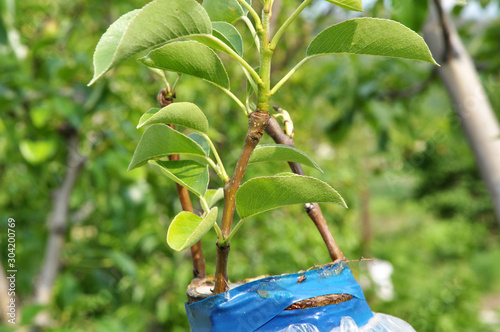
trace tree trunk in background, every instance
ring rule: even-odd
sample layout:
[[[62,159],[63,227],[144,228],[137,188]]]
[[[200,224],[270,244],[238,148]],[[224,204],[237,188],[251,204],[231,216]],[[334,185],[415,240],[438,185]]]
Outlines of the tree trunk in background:
[[[52,297],[54,283],[59,272],[60,262],[60,258],[65,242],[65,234],[67,227],[68,220],[69,200],[72,191],[76,181],[86,159],[80,155],[78,151],[78,136],[76,130],[67,137],[67,145],[68,153],[65,177],[61,185],[54,194],[54,199],[51,213],[49,214],[47,222],[49,230],[49,236],[42,267],[40,274],[35,282],[33,303],[45,306],[48,305]],[[50,323],[50,317],[48,311],[42,310],[35,318],[35,325],[39,327],[47,327]]]
[[[497,119],[481,83],[473,62],[460,39],[454,26],[449,17],[442,9],[438,0],[431,1],[428,20],[424,28],[424,37],[435,59],[441,66],[437,71],[449,94],[460,123],[466,135],[469,144],[474,154],[482,177],[490,194],[495,211],[497,222],[500,222],[500,128]]]

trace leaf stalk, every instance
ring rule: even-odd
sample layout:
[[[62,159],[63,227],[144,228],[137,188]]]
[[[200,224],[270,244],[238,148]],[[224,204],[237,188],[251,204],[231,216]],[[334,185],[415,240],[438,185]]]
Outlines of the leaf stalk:
[[[225,184],[229,182],[229,177],[227,174],[221,159],[215,146],[210,138],[206,134],[202,133],[200,133],[205,139],[208,143],[211,150],[212,151],[217,162],[217,165],[220,170],[221,176],[222,174],[221,178]]]
[[[239,3],[248,10],[248,11],[253,18],[255,23],[255,27],[257,30],[261,30],[262,28],[262,23],[258,14],[249,3],[248,3],[244,0],[238,0]]]
[[[260,50],[260,43],[256,29],[253,25],[249,18],[246,16],[242,16],[241,19],[247,26],[254,39],[254,41],[258,49]]]
[[[312,58],[313,57],[306,57],[303,59],[292,68],[270,91],[270,95],[274,95],[285,82],[306,62]]]
[[[219,39],[212,35],[200,35],[200,36],[208,39],[214,42],[219,46],[232,57],[244,67],[256,81],[258,83],[262,83],[262,79],[261,78],[248,62],[247,62],[232,49],[227,45]]]
[[[291,24],[300,14],[312,1],[313,0],[304,0],[299,7],[297,7],[295,11],[288,18],[284,23],[278,30],[273,37],[273,38],[270,45],[270,49],[273,50],[276,48],[278,42],[285,31]]]

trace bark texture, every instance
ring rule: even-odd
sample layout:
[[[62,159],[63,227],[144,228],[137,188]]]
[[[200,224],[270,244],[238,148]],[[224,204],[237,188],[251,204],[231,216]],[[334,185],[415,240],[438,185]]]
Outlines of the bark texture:
[[[497,221],[500,223],[500,126],[482,85],[476,69],[472,60],[465,48],[449,16],[443,11],[439,1],[435,0],[431,2],[428,20],[424,28],[424,37],[435,59],[442,65],[437,71],[446,88],[454,106],[455,111],[471,148],[475,156],[480,173],[487,186],[495,211]]]

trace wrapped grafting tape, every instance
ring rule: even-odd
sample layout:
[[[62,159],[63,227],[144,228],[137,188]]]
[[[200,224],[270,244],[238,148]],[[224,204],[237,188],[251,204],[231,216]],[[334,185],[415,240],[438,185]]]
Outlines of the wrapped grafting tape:
[[[358,327],[365,325],[373,315],[365,299],[361,288],[354,278],[348,265],[340,263],[333,266],[325,267],[301,273],[280,275],[261,279],[239,286],[224,293],[212,296],[201,301],[185,305],[192,332],[204,331],[223,332],[279,331],[295,324],[304,324],[314,326],[320,331],[329,331],[340,325],[341,318],[345,316],[351,317]],[[353,297],[349,300],[336,304],[296,310],[285,310],[291,305],[300,301],[331,294],[347,294]]]

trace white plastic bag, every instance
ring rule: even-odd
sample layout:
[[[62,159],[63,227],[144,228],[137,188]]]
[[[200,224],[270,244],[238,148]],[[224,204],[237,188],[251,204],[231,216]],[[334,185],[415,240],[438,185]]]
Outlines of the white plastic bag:
[[[374,313],[374,315],[363,327],[358,327],[352,318],[347,316],[342,317],[341,320],[340,326],[333,328],[330,332],[415,332],[415,330],[406,322],[398,318],[389,315],[378,313]],[[328,332],[326,331],[319,331],[318,328],[309,323],[307,324],[303,324],[291,325],[284,329],[277,332]]]

